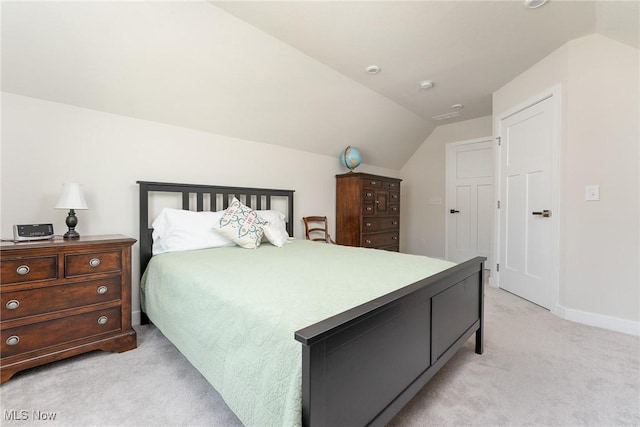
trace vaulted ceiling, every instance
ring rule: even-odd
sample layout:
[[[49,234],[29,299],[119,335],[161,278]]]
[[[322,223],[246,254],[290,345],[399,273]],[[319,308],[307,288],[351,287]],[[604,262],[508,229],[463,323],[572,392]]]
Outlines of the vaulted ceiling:
[[[61,103],[327,155],[337,156],[347,144],[361,148],[366,163],[399,170],[437,125],[490,115],[492,93],[567,41],[596,32],[639,48],[638,1],[551,1],[537,9],[527,9],[521,0],[505,1],[235,1],[231,2],[181,1],[2,2],[2,90]],[[431,117],[458,110],[460,116],[439,121]],[[365,68],[376,64],[382,71],[370,76]],[[435,85],[426,91],[418,86],[425,79]]]

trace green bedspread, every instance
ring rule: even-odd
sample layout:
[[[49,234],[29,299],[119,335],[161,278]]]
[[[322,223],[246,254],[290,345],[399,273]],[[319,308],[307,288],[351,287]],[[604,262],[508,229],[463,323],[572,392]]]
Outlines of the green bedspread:
[[[143,307],[150,319],[215,388],[246,426],[297,426],[301,424],[301,344],[294,340],[295,331],[446,269],[454,264],[429,258],[376,250],[330,245],[302,240],[296,240],[280,248],[265,244],[254,250],[230,247],[160,254],[152,258],[141,284]]]

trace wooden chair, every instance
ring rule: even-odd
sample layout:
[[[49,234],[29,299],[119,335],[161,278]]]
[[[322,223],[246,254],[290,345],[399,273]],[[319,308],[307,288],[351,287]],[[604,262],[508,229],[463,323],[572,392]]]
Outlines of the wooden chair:
[[[336,243],[332,240],[328,231],[328,222],[326,216],[308,216],[303,218],[305,226],[305,238],[308,240],[317,241],[334,244]]]

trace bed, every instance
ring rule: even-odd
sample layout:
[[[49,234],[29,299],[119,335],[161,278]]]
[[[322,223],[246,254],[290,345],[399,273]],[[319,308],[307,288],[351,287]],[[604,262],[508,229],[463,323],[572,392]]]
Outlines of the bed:
[[[255,250],[230,247],[161,254],[152,258],[152,230],[150,226],[150,201],[154,195],[177,194],[184,210],[211,211],[226,209],[233,196],[257,210],[272,209],[275,204],[286,214],[288,235],[293,235],[293,191],[268,189],[165,183],[140,181],[140,229],[141,297],[144,313],[208,380],[246,425],[354,426],[386,424],[475,333],[475,353],[483,352],[483,257],[478,257],[457,265],[428,258],[369,249],[345,247],[297,240],[280,248],[265,243]],[[325,267],[313,270],[312,261],[320,258]],[[188,285],[176,285],[189,271]]]

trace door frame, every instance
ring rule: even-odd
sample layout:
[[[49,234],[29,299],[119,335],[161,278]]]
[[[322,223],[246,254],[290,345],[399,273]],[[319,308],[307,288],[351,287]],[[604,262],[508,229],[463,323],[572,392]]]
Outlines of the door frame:
[[[486,142],[495,142],[494,138],[490,136],[477,138],[472,139],[452,142],[446,144],[445,147],[445,227],[445,259],[449,260],[449,227],[450,215],[447,214],[450,204],[449,195],[449,187],[451,184],[449,176],[449,169],[451,148],[464,145],[476,144]],[[495,265],[494,259],[490,259],[494,256],[494,251],[490,249],[490,254],[484,268],[488,268],[492,270],[495,269],[490,267]],[[494,185],[495,190],[496,171],[497,171],[495,163],[494,163],[493,173]],[[494,231],[493,238],[495,238],[495,232],[496,224],[495,217],[492,226]],[[495,240],[491,242],[492,249],[495,245]],[[493,146],[494,156],[494,162],[495,162],[495,146]],[[494,203],[495,201],[495,194],[494,196]]]
[[[563,102],[562,98],[561,83],[546,90],[511,108],[494,118],[494,132],[496,136],[496,144],[501,138],[501,127],[502,121],[540,102],[551,99],[551,104],[553,119],[552,131],[553,139],[551,146],[551,209],[556,219],[552,228],[552,238],[551,253],[550,292],[551,296],[550,307],[550,312],[558,315],[560,266],[560,226],[562,219],[562,214],[560,204],[560,162],[562,139],[562,110]],[[495,151],[496,155],[495,160],[496,169],[495,178],[495,195],[496,201],[500,201],[502,176],[501,159],[502,146],[498,145]],[[500,222],[500,210],[496,208],[494,220],[494,260],[500,261],[500,239],[501,235]],[[500,272],[496,270],[496,274],[492,274],[490,282],[493,287],[500,287]]]

